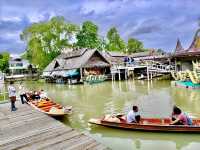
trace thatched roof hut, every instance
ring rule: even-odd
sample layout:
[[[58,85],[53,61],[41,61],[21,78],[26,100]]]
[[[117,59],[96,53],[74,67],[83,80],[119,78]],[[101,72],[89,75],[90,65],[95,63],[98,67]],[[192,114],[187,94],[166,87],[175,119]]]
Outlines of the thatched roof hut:
[[[80,50],[75,49],[75,50],[64,53],[61,54],[57,57],[44,69],[43,74],[44,76],[48,76],[48,74],[53,72],[57,72],[61,73],[61,71],[71,70],[75,69],[84,68],[92,68],[97,67],[99,68],[110,67],[110,63],[109,62],[99,51],[92,49],[78,49]]]

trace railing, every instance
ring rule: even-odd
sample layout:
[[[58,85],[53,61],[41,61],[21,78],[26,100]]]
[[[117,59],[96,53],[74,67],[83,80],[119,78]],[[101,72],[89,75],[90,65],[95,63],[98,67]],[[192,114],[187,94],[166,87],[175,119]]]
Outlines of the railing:
[[[4,102],[8,100],[8,90],[7,92],[6,87],[3,81],[1,79],[0,84],[0,103]]]
[[[146,66],[146,64],[145,63],[137,62],[123,62],[125,63],[121,63],[113,65],[112,67],[117,69],[127,67],[131,67],[142,66]]]
[[[8,100],[8,92],[1,92],[0,95],[0,103],[4,102]]]
[[[154,65],[150,65],[149,68],[150,70],[154,70],[161,71],[170,72],[175,70],[175,66],[171,65],[166,65],[158,64],[160,65],[152,64]]]
[[[119,73],[117,72],[121,69],[127,69],[127,67],[148,67],[150,71],[165,72],[170,72],[175,70],[175,66],[174,65],[170,65],[156,64],[152,63],[154,64],[150,64],[141,62],[134,62],[132,63],[123,63],[115,65],[114,64],[111,68],[111,72],[114,73]]]

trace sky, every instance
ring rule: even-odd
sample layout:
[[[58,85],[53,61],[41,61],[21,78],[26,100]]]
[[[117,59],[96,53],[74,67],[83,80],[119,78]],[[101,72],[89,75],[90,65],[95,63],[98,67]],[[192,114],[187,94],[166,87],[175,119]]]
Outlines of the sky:
[[[27,27],[34,23],[42,21],[47,21],[54,16],[64,16],[66,20],[80,25],[85,21],[90,20],[99,26],[99,34],[102,36],[106,36],[107,31],[114,26],[117,28],[122,38],[127,42],[128,38],[136,38],[143,42],[145,48],[160,48],[166,51],[170,52],[174,50],[176,43],[178,37],[180,39],[184,48],[188,48],[193,38],[195,31],[198,29],[200,17],[200,10],[199,8],[200,0],[0,0],[0,52],[4,51],[8,51],[13,54],[19,54],[24,52],[27,44],[20,40],[20,33]]]

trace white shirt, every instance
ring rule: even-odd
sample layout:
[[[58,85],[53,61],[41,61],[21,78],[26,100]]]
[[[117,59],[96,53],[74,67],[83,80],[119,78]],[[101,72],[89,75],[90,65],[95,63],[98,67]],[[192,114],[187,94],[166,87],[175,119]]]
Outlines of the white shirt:
[[[136,121],[135,117],[141,114],[138,113],[140,112],[135,112],[133,110],[129,111],[129,113],[127,114],[127,118],[126,118],[128,123],[132,123],[132,122]]]
[[[25,94],[25,90],[23,85],[20,85],[19,88],[19,93],[20,95]]]
[[[47,98],[47,93],[43,92],[40,93],[40,98]]]
[[[16,96],[16,90],[14,86],[10,85],[8,87],[8,93],[9,97]]]

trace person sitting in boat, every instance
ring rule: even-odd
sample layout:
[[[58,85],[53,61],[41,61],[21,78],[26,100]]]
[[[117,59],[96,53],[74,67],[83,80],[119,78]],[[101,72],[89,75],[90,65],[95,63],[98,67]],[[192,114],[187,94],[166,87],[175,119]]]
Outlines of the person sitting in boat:
[[[42,89],[39,95],[41,99],[46,99],[47,97],[47,93],[43,91],[45,90]]]
[[[135,106],[135,104],[132,108],[131,112],[130,110],[126,117],[126,121],[129,123],[139,123],[140,119],[140,115],[138,110],[138,106]]]
[[[181,109],[176,106],[173,107],[172,118],[172,123],[169,124],[172,125],[189,125],[189,123],[187,117],[185,113],[181,111]]]
[[[39,93],[36,91],[34,91],[31,96],[31,99],[35,100],[39,100],[40,98]]]

